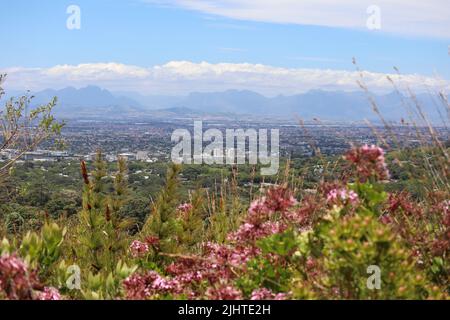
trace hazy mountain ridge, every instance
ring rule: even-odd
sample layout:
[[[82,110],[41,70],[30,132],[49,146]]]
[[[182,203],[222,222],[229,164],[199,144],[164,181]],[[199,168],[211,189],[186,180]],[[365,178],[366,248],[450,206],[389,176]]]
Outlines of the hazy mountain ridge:
[[[274,116],[290,118],[297,116],[304,119],[318,118],[323,120],[350,121],[358,121],[364,119],[377,119],[377,115],[373,111],[367,95],[363,92],[352,92],[313,90],[300,94],[288,96],[282,95],[271,97],[267,97],[255,92],[247,90],[229,90],[222,92],[194,92],[186,96],[146,96],[131,92],[119,92],[115,93],[95,86],[88,86],[80,89],[70,87],[59,90],[49,89],[34,93],[33,104],[37,105],[48,102],[53,96],[58,96],[58,106],[55,110],[57,116],[74,117],[78,116],[113,117],[134,117],[144,115],[150,116],[155,112],[173,114],[199,115],[204,114],[242,114],[257,116]],[[386,119],[399,121],[403,118],[408,119],[409,112],[404,104],[414,105],[413,100],[401,96],[396,92],[382,95],[373,95],[381,113]],[[444,111],[437,112],[437,98],[426,94],[418,94],[417,98],[425,114],[434,121],[440,121]]]

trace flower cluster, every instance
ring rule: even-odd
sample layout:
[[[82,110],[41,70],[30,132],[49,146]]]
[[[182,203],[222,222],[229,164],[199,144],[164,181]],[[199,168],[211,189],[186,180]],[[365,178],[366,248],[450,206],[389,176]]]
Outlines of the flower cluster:
[[[443,230],[441,234],[434,241],[432,245],[432,250],[435,255],[445,255],[450,253],[450,200],[445,200],[439,205],[442,209],[442,222]]]
[[[270,188],[267,192],[267,196],[264,198],[266,207],[271,211],[276,212],[276,211],[280,212],[284,212],[293,206],[297,205],[297,201],[294,197],[290,189],[286,187],[278,187]]]
[[[384,154],[384,150],[374,145],[369,146],[365,145],[358,148],[354,148],[347,153],[344,158],[351,163],[356,167],[356,172],[359,179],[363,182],[367,181],[371,177],[375,178],[379,180],[384,180],[389,179],[389,173],[385,161]]]
[[[274,293],[270,290],[266,288],[258,288],[253,291],[251,295],[251,300],[285,300],[288,298],[288,294],[284,293],[280,293],[276,294]]]
[[[448,223],[450,226],[450,200],[446,200],[442,202],[442,205],[444,216],[447,217]]]
[[[237,243],[247,242],[249,241],[254,243],[254,241],[272,234],[279,233],[283,232],[287,226],[280,222],[276,222],[268,221],[261,224],[257,225],[249,223],[248,222],[241,225],[237,231],[232,233],[228,237],[228,239]]]
[[[333,189],[328,192],[327,197],[327,202],[328,204],[341,206],[339,205],[355,205],[359,202],[358,194],[352,190],[348,190],[345,188],[341,188],[339,189]]]
[[[0,256],[0,292],[5,292],[8,299],[16,299],[25,300],[33,299],[33,288],[38,285],[38,281],[33,273],[29,272],[28,268],[24,261],[15,254],[10,255],[9,254]]]
[[[182,290],[181,284],[175,279],[168,279],[161,276],[155,271],[149,271],[144,274],[134,274],[127,278],[123,283],[128,299],[147,299],[155,295],[160,294],[180,294]]]
[[[181,256],[174,262],[167,266],[165,271],[171,278],[165,278],[154,272],[132,275],[124,283],[126,296],[131,299],[146,299],[157,294],[183,294],[191,299],[206,297],[210,299],[243,299],[243,293],[233,285],[233,281],[236,277],[238,272],[245,272],[246,265],[249,260],[260,255],[261,251],[256,244],[257,240],[270,235],[285,232],[289,222],[297,222],[303,219],[305,213],[294,209],[297,202],[292,193],[285,186],[269,189],[266,196],[252,202],[245,220],[237,231],[228,234],[229,245],[208,242],[203,244],[202,254],[198,256]],[[270,299],[281,299],[284,295],[270,295]],[[209,285],[206,290],[199,284],[204,282]],[[138,247],[134,241],[132,246]],[[302,219],[298,218],[301,213]]]
[[[38,295],[38,299],[41,300],[61,300],[61,296],[59,292],[56,288],[52,287],[45,287],[43,291],[44,292],[39,293]]]
[[[266,196],[256,200],[251,203],[246,219],[236,232],[229,234],[228,239],[237,243],[241,243],[246,242],[251,244],[259,239],[276,233],[280,233],[286,230],[288,221],[297,223],[304,220],[303,212],[293,210],[293,207],[298,204],[292,193],[287,187],[274,187],[269,189]],[[278,221],[271,220],[275,213],[280,213]]]
[[[184,204],[180,204],[177,209],[181,214],[186,214],[190,212],[193,208],[192,204],[188,203],[182,203]]]
[[[209,288],[208,289],[206,293],[207,298],[211,300],[239,300],[243,299],[241,291],[232,286],[227,284],[224,284],[219,286],[218,288],[213,287]]]
[[[166,271],[184,283],[206,280],[212,284],[218,281],[230,279],[234,277],[234,271],[243,268],[248,260],[260,253],[258,249],[253,247],[222,245],[209,242],[204,244],[203,251],[203,255],[199,257],[193,257],[181,258],[167,267]]]
[[[291,190],[284,187],[271,188],[264,196],[252,202],[240,226],[227,235],[227,243],[204,242],[196,255],[172,254],[167,256],[175,259],[169,264],[161,266],[160,271],[143,271],[131,275],[123,283],[126,298],[131,299],[176,298],[230,300],[235,299],[270,300],[284,300],[305,294],[302,290],[323,280],[328,273],[324,267],[323,257],[312,257],[303,246],[316,244],[309,241],[308,233],[304,233],[299,239],[299,233],[294,231],[314,230],[314,223],[320,223],[322,211],[331,205],[348,206],[356,211],[366,199],[363,191],[359,194],[340,183],[326,186],[314,196],[304,197],[299,205]],[[413,217],[424,217],[417,213],[422,211],[412,206],[408,194],[392,194],[388,201],[383,200],[382,213],[380,220],[385,223],[397,223],[397,211],[402,210],[407,212],[398,216]],[[294,261],[303,265],[307,278],[296,293],[292,288],[292,276],[289,269]],[[153,242],[157,244],[159,239],[145,239],[146,243],[133,242],[132,246],[137,253],[144,252]],[[445,236],[437,238],[434,244],[437,250],[447,249],[450,237]],[[450,224],[448,202],[443,202],[441,197],[439,210],[447,215],[444,224]],[[377,223],[378,216],[373,219],[366,217],[364,221],[357,223],[370,229],[368,223],[372,221],[373,225],[382,230]],[[336,246],[343,246],[333,235],[337,231],[333,229],[323,238],[327,241],[335,241]],[[391,230],[406,239],[408,235],[395,225],[384,230]],[[330,289],[329,294],[335,298],[342,294],[337,287]],[[355,240],[351,238],[345,241],[345,246],[355,246]],[[363,219],[358,215],[349,215],[348,219]],[[408,243],[420,244],[423,238]],[[372,236],[379,237],[380,231]],[[183,206],[187,211],[191,208]],[[343,222],[342,228],[348,224]]]
[[[134,258],[142,257],[143,256],[147,253],[149,252],[149,245],[146,243],[142,242],[138,240],[134,240],[131,244],[130,246],[130,250],[131,254]]]
[[[392,215],[400,211],[404,214],[408,216],[417,217],[421,216],[423,213],[420,207],[416,205],[409,194],[405,192],[394,194],[390,194],[388,201],[388,210]]]

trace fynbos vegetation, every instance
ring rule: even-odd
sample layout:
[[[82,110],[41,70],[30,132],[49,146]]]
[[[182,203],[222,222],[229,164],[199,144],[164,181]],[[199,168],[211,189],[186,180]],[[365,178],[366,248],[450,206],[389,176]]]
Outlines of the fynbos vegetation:
[[[323,299],[447,299],[450,293],[450,196],[448,147],[435,136],[435,144],[406,150],[396,149],[386,154],[382,148],[372,145],[353,146],[342,158],[325,158],[318,152],[314,161],[324,169],[304,188],[305,176],[290,167],[289,160],[282,165],[283,170],[274,183],[245,186],[247,193],[237,184],[238,170],[234,167],[231,175],[208,188],[199,187],[184,194],[180,187],[180,179],[184,168],[178,164],[169,166],[164,184],[142,220],[128,212],[136,203],[128,183],[127,163],[123,157],[118,160],[116,170],[111,172],[99,150],[93,163],[80,162],[79,179],[81,206],[66,207],[64,215],[48,215],[45,208],[34,216],[36,224],[19,223],[16,229],[10,217],[2,214],[0,232],[0,298],[56,300],[63,299]],[[18,156],[49,137],[59,133],[61,126],[50,114],[55,102],[24,114],[27,97],[8,101],[2,118],[3,134],[2,147],[21,150]],[[1,167],[4,185],[15,159]],[[407,181],[407,186],[399,185],[399,181]]]

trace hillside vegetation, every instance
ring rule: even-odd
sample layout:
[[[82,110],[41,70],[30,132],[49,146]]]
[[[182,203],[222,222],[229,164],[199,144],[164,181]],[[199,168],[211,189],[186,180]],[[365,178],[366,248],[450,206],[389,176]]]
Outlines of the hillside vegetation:
[[[60,300],[65,299],[392,299],[448,299],[450,292],[450,179],[448,146],[436,139],[435,143],[412,149],[394,149],[386,155],[383,149],[374,145],[354,146],[341,157],[322,157],[319,152],[314,159],[285,161],[278,176],[263,180],[252,166],[223,169],[216,167],[167,165],[155,164],[150,168],[120,159],[114,168],[105,162],[99,150],[94,162],[66,163],[35,167],[27,163],[19,165],[15,159],[1,165],[2,197],[0,211],[0,299]],[[22,123],[26,100],[10,100],[2,119],[4,147],[19,148],[24,152],[50,136],[57,136],[62,126],[51,115],[52,103],[30,112],[29,123],[36,123],[34,135],[23,135],[30,127]],[[142,179],[136,171],[148,171],[148,179]]]

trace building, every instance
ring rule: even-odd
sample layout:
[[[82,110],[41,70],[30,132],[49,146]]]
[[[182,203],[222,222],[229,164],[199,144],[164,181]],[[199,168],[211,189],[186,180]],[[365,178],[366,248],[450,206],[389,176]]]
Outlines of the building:
[[[136,156],[136,160],[141,161],[145,161],[149,159],[148,152],[146,151],[137,151]]]
[[[123,153],[118,154],[118,157],[124,158],[129,161],[137,160],[136,159],[136,154],[127,152]]]

